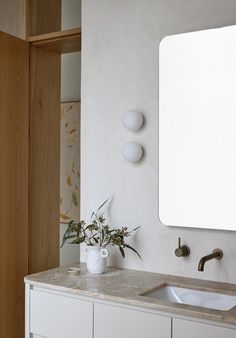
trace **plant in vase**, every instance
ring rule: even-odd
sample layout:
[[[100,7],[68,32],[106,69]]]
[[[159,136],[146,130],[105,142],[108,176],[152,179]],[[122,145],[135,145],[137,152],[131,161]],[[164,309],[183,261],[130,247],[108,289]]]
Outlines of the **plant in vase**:
[[[109,253],[107,248],[110,246],[114,246],[118,247],[121,254],[124,259],[125,257],[125,250],[128,249],[133,251],[141,258],[137,250],[135,249],[126,242],[126,239],[139,228],[139,226],[129,232],[128,227],[114,228],[113,230],[107,223],[105,219],[101,213],[99,216],[99,210],[109,201],[107,200],[98,208],[97,212],[92,214],[91,221],[88,225],[84,220],[79,221],[81,222],[70,221],[66,230],[64,234],[61,247],[68,241],[71,244],[79,244],[84,243],[87,245],[85,250],[87,255],[87,268],[89,272],[94,273],[104,273],[107,265],[106,258],[108,257]]]

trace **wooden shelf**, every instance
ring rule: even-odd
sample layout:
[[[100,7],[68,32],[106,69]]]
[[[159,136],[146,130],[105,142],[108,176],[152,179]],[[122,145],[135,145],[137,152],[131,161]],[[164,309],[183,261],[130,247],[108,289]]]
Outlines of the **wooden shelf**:
[[[72,29],[64,31],[61,31],[34,36],[29,37],[28,40],[32,46],[42,47],[43,48],[63,54],[68,53],[77,52],[81,51],[81,29],[79,28],[75,28],[77,29]]]

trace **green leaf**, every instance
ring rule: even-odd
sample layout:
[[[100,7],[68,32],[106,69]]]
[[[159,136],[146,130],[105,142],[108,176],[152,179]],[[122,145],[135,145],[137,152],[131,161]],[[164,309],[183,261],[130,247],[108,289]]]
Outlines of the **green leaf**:
[[[89,224],[85,229],[85,231],[88,230],[90,231],[97,230],[97,225],[93,224]]]
[[[63,236],[61,247],[61,249],[64,245],[68,237],[69,235],[70,237],[71,231],[72,226],[73,228],[74,221],[70,221],[68,224],[68,226]],[[75,236],[74,234],[73,236]]]
[[[139,257],[141,259],[142,259],[140,255],[137,251],[137,250],[134,249],[134,248],[127,244],[124,244],[123,246],[131,250],[136,253]]]
[[[139,226],[134,229],[130,231],[130,233],[136,231],[140,228],[142,227],[140,226]]]
[[[99,207],[97,210],[98,211],[109,201],[110,197],[104,201]]]
[[[120,230],[118,229],[113,229],[108,231],[110,232],[108,233],[116,232]]]
[[[69,235],[67,236],[63,236],[63,238],[62,243],[60,247],[62,248],[68,239],[71,239],[77,236],[73,235]]]
[[[74,240],[74,241],[68,243],[73,244],[80,244],[84,242],[85,241],[85,237],[79,237]]]
[[[92,212],[90,219],[94,218],[92,217],[97,215],[95,213],[95,212]]]
[[[68,227],[72,225],[72,224],[76,221],[72,220],[68,223]]]
[[[62,248],[66,242],[66,241],[63,236],[62,242],[60,248]]]
[[[102,216],[99,217],[99,221],[102,225],[105,221],[105,218]]]
[[[103,242],[104,241],[105,233],[103,228],[102,227],[101,236],[101,242]]]
[[[125,252],[123,248],[119,246],[119,249],[123,258],[125,258]]]

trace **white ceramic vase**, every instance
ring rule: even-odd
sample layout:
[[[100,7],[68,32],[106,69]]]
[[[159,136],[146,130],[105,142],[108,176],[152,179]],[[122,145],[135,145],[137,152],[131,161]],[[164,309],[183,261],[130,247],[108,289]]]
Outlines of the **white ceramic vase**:
[[[87,246],[85,250],[87,257],[86,266],[87,264],[87,269],[90,273],[97,274],[101,274],[105,272],[107,266],[107,262],[106,258],[107,258],[109,254],[108,250],[100,246]]]

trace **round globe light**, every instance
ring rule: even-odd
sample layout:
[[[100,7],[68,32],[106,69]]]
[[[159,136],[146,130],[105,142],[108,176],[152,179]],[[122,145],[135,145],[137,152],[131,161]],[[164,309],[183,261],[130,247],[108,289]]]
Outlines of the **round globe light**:
[[[131,131],[136,131],[141,128],[141,127],[143,123],[143,116],[140,112],[132,110],[125,112],[123,119],[123,123],[124,127]]]
[[[143,152],[142,149],[141,145],[135,142],[129,142],[125,144],[123,148],[123,157],[129,162],[135,163],[139,161],[141,157]]]

